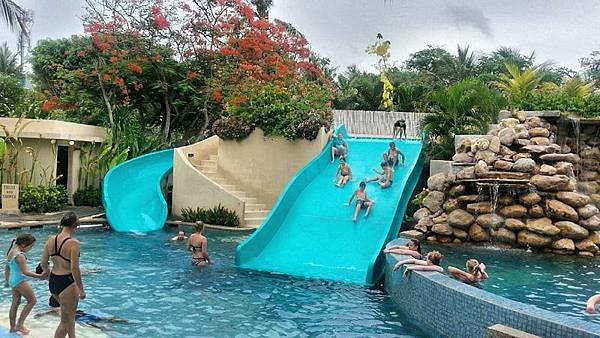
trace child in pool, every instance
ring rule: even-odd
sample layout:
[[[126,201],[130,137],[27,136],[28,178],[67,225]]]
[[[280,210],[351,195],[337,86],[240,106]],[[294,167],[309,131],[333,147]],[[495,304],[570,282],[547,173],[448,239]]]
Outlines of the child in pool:
[[[186,236],[184,231],[179,231],[177,236],[172,237],[171,240],[172,241],[183,241],[189,238]]]
[[[338,187],[343,187],[348,181],[352,179],[352,172],[350,167],[346,162],[344,156],[340,157],[340,163],[336,172],[335,179],[334,177],[334,182],[338,182],[335,185]]]
[[[384,161],[380,165],[382,169],[382,171],[374,170],[373,171],[379,175],[382,175],[380,176],[373,177],[371,178],[367,178],[366,181],[367,182],[377,181],[379,185],[382,189],[385,189],[392,186],[393,180],[393,172],[392,168],[388,165],[388,163]]]
[[[399,261],[394,267],[394,271],[398,270],[402,265],[409,264],[415,264],[406,268],[403,275],[406,278],[410,272],[414,270],[427,271],[432,271],[443,272],[443,268],[439,265],[443,256],[440,252],[436,251],[431,251],[426,255],[426,260],[410,259]]]
[[[480,263],[477,259],[469,259],[466,263],[466,271],[450,266],[448,267],[448,271],[452,276],[461,281],[465,283],[470,284],[477,283],[490,277],[488,276],[486,271],[486,267],[484,263]]]
[[[392,253],[406,255],[410,255],[419,260],[422,256],[420,241],[416,239],[411,239],[406,246],[396,245],[388,247],[383,250],[384,253]]]
[[[596,294],[588,299],[586,306],[586,311],[591,314],[596,313],[595,308],[597,303],[600,303],[600,294]]]
[[[344,206],[349,206],[353,199],[356,197],[356,207],[352,221],[356,221],[359,213],[362,208],[366,208],[366,211],[364,215],[364,219],[368,217],[370,210],[374,202],[367,197],[366,192],[366,183],[360,181],[359,188],[354,191],[349,200]]]
[[[41,279],[47,277],[43,274],[40,274],[29,271],[27,266],[25,253],[29,252],[35,243],[36,238],[30,234],[20,234],[17,238],[12,240],[10,247],[7,253],[7,262],[5,268],[5,287],[10,287],[12,290],[12,302],[9,313],[10,328],[10,332],[18,332],[22,334],[27,334],[31,331],[24,327],[24,322],[36,303],[36,298],[32,288],[26,280],[26,276]],[[23,308],[17,322],[17,316],[18,308],[21,302],[21,297],[25,298],[27,303]]]

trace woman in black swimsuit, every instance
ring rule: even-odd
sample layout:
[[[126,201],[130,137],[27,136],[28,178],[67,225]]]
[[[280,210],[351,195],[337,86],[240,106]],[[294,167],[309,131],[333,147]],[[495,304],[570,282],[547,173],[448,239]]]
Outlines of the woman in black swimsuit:
[[[80,242],[72,237],[79,224],[78,216],[74,212],[69,212],[62,219],[60,224],[61,230],[58,235],[49,237],[44,247],[40,265],[45,273],[50,270],[49,281],[49,290],[53,297],[60,303],[61,314],[60,323],[55,332],[55,337],[75,337],[75,319],[79,299],[84,299],[86,296],[81,277],[81,272],[79,264],[80,248]],[[51,271],[49,268],[49,260],[52,259],[52,266]]]
[[[197,266],[205,266],[211,263],[211,261],[207,253],[207,239],[202,233],[205,224],[201,221],[197,221],[195,225],[196,232],[190,235],[187,246],[188,250],[192,251],[192,265]]]

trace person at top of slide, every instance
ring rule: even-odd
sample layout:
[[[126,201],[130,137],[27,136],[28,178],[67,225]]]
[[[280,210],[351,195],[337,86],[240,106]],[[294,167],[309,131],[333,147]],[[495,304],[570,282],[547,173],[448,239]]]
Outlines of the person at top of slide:
[[[395,122],[393,126],[393,138],[396,139],[400,139],[404,136],[405,139],[406,137],[406,123],[404,119],[400,119],[396,121]]]
[[[344,140],[343,135],[340,131],[336,136],[332,137],[331,159],[332,164],[335,160],[335,156],[343,157],[347,157],[348,151],[348,145],[346,141]]]

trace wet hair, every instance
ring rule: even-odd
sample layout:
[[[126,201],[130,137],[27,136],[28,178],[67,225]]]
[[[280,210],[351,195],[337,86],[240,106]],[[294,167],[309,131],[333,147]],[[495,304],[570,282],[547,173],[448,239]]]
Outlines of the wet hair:
[[[196,221],[195,224],[195,228],[196,232],[201,232],[204,228],[204,222],[202,221]]]
[[[340,156],[339,159],[340,162],[345,162],[345,156]]]
[[[386,161],[382,161],[380,164],[381,167],[384,168],[388,166],[388,163]]]
[[[480,263],[478,260],[474,259],[468,259],[466,263],[466,271],[469,273],[476,275],[477,273],[481,273],[481,271],[479,268]]]
[[[343,136],[343,133],[342,132],[338,132],[337,134],[338,138],[340,135]]]
[[[416,247],[418,253],[421,254],[422,254],[421,248],[421,244],[419,240],[415,239],[411,239],[410,242],[411,243]]]
[[[442,258],[443,258],[443,255],[438,251],[434,251],[436,250],[429,252],[427,255],[427,260],[428,260],[435,265],[439,266]]]
[[[79,219],[77,215],[74,212],[70,211],[62,217],[60,224],[61,227],[68,227],[72,228],[78,226],[79,224]]]
[[[366,183],[363,181],[361,181],[359,185],[360,188],[366,188]]]
[[[394,142],[390,142],[389,144],[390,148],[391,146],[395,147],[395,143]]]
[[[34,243],[35,243],[36,239],[34,236],[28,233],[26,233],[18,236],[11,241],[11,244],[6,254],[7,255],[9,254],[15,244],[19,247],[26,247]]]

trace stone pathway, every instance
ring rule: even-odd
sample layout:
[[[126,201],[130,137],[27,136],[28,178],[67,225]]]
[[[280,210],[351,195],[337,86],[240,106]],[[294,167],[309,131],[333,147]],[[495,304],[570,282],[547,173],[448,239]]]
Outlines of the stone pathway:
[[[38,214],[39,213],[23,213],[19,215],[6,215],[0,214],[0,229],[6,228],[39,227],[46,225],[57,225],[63,216],[65,214],[69,211],[74,211],[80,218],[82,222],[87,223],[94,221],[95,217],[99,217],[103,215],[103,213],[101,209],[97,207],[70,207],[63,210],[55,212]]]

